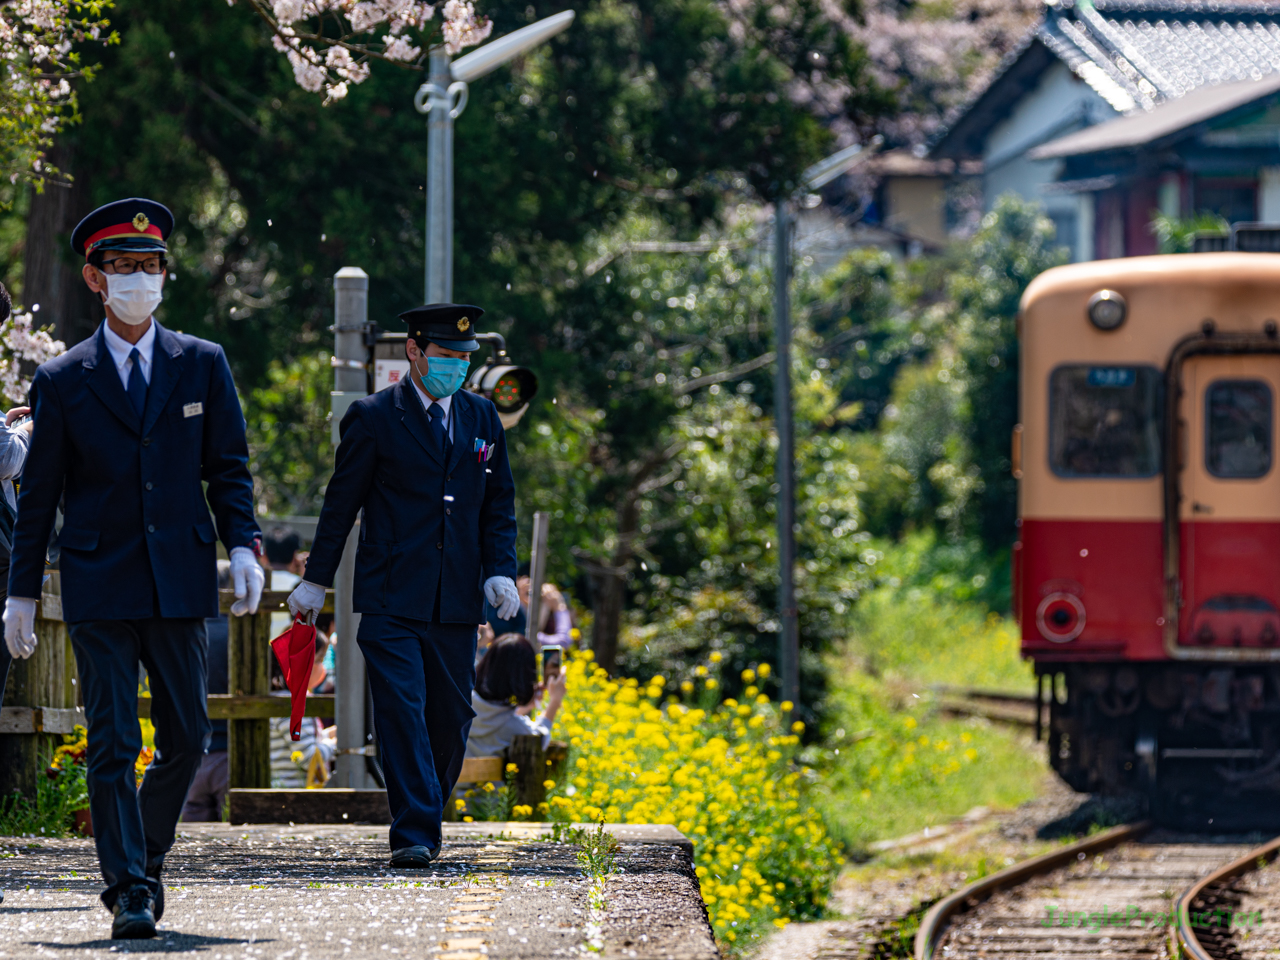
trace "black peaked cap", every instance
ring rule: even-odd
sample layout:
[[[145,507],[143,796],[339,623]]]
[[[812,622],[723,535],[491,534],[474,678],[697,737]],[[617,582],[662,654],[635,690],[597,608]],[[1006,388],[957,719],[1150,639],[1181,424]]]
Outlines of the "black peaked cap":
[[[465,352],[479,349],[479,343],[474,339],[475,325],[485,311],[477,306],[462,304],[431,304],[405,311],[398,316],[408,324],[408,336],[417,342],[420,348],[425,348],[426,343],[433,342],[446,348]]]
[[[167,251],[166,241],[174,226],[174,217],[171,211],[161,203],[143,198],[129,198],[101,206],[82,219],[72,232],[71,245],[76,255],[87,257],[96,250],[112,250],[138,252]]]

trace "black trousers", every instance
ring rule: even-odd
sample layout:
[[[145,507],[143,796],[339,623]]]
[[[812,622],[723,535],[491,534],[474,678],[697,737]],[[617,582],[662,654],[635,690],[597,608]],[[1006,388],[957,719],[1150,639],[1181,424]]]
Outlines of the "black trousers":
[[[445,624],[381,615],[363,614],[358,631],[358,643],[364,655],[372,694],[379,757],[385,778],[392,821],[389,837],[391,850],[418,845],[438,847],[442,840],[443,804],[451,794],[461,770],[469,730],[475,714],[471,706],[477,627],[473,624]]]
[[[68,625],[82,685],[88,733],[87,782],[98,857],[107,889],[101,897],[110,908],[121,891],[146,880],[147,867],[157,867],[174,842],[176,825],[189,789],[201,763],[212,733],[206,707],[207,637],[203,619],[152,619],[83,621]],[[136,708],[140,662],[149,674],[156,751],[139,790],[136,786],[134,765],[142,744]]]

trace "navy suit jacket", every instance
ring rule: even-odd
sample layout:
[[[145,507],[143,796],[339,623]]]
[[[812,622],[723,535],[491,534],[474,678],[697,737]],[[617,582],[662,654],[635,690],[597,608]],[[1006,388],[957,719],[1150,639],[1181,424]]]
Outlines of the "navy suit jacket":
[[[226,549],[250,545],[259,532],[255,518],[244,421],[227,360],[217,344],[166,330],[157,323],[151,376],[143,418],[137,416],[106,345],[103,330],[37,369],[30,393],[35,424],[22,478],[9,579],[9,596],[40,597],[47,541],[65,491],[64,521],[60,536],[63,606],[66,621],[147,618],[205,618],[218,616],[215,532],[210,506]]]
[[[383,614],[425,621],[478,624],[483,622],[483,581],[492,576],[516,576],[514,489],[502,424],[492,402],[465,390],[453,395],[450,415],[453,431],[452,450],[447,462],[432,433],[429,418],[408,380],[353,403],[340,423],[341,440],[307,564],[306,580],[326,588],[332,584],[349,532],[360,510],[364,509],[354,574],[353,609],[363,614]],[[482,463],[475,449],[477,439],[493,446],[493,455]]]

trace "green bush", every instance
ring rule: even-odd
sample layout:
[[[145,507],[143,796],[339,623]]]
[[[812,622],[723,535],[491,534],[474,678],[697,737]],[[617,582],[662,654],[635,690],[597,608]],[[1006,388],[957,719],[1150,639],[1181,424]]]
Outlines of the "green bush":
[[[80,764],[68,764],[60,768],[48,767],[47,776],[38,777],[36,785],[36,795],[33,801],[16,791],[7,798],[0,798],[0,835],[25,836],[67,837],[75,833],[74,813],[89,806],[84,766]]]

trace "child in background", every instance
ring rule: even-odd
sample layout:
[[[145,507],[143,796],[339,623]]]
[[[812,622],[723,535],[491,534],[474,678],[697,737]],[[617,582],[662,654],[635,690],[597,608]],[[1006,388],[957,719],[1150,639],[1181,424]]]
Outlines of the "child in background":
[[[499,638],[488,648],[477,667],[472,703],[476,716],[472,723],[466,749],[466,757],[499,755],[508,749],[517,735],[540,735],[544,750],[550,742],[552,725],[563,700],[565,691],[565,675],[561,671],[543,683],[538,682],[537,655],[527,638],[518,634],[506,634]],[[542,714],[535,718],[529,715],[545,691],[546,707]]]

